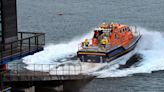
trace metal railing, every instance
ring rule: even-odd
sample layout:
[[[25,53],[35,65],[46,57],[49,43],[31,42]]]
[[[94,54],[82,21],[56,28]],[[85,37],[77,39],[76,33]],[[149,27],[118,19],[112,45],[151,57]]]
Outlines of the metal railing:
[[[17,63],[15,64],[9,64],[7,65],[7,69],[5,71],[11,75],[17,75],[22,76],[20,75],[35,76],[39,76],[54,75],[77,75],[82,73],[82,68],[81,64],[73,64],[75,65],[71,64],[72,65],[68,64],[64,65],[60,64],[62,65],[54,64],[30,64],[26,65],[21,63],[22,64]],[[4,71],[5,70],[0,70],[0,71]]]
[[[26,32],[18,32],[18,40],[16,41],[4,44],[0,44],[0,61],[4,59],[5,58],[10,58],[10,56],[12,61],[12,57],[11,56],[13,55],[22,56],[26,53],[28,53],[39,50],[39,49],[43,49],[43,47],[45,44],[45,35],[44,33],[40,33]]]
[[[8,64],[7,68],[9,69],[3,70],[1,69],[2,72],[0,72],[1,74],[2,75],[1,78],[4,82],[10,83],[10,81],[36,81],[53,80],[70,80],[81,79],[86,77],[86,75],[82,75],[82,66],[80,64],[72,65],[65,65],[49,64],[31,64],[27,65],[23,64]]]

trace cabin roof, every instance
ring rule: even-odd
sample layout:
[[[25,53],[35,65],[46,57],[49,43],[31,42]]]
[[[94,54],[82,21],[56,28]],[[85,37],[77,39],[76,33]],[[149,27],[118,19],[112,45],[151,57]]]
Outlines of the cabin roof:
[[[111,23],[113,24],[107,24],[110,25],[109,28],[102,28],[101,26],[104,24],[100,25],[100,27],[96,28],[93,30],[98,30],[98,31],[102,30],[107,31],[111,31],[112,30],[112,26],[116,27],[116,29],[120,29],[125,27],[129,27],[126,25],[115,23]],[[105,25],[106,25],[106,24],[105,23]]]
[[[113,23],[113,26],[117,27],[117,29],[123,28],[124,27],[129,27],[126,25],[115,23]]]

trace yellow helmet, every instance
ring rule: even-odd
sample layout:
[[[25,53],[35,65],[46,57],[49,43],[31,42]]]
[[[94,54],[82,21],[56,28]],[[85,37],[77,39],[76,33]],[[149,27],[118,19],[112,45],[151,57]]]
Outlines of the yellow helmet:
[[[88,41],[87,37],[85,40],[86,41]]]

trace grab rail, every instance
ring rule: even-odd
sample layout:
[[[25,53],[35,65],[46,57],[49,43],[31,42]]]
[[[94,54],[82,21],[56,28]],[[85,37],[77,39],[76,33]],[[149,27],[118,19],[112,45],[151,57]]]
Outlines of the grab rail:
[[[13,42],[2,44],[0,44],[0,65],[1,63],[2,62],[4,58],[9,58],[14,55],[17,55],[22,56],[23,53],[29,53],[34,50],[39,50],[41,47],[42,49],[45,44],[45,34],[43,33],[26,32],[25,32],[18,32],[18,40]],[[12,58],[11,59],[12,61]]]
[[[28,65],[21,63],[22,64],[16,63],[14,64],[9,64],[7,65],[7,69],[5,71],[1,69],[0,71],[6,72],[6,74],[13,75],[17,75],[21,76],[25,75],[38,76],[55,75],[77,75],[82,73],[82,68],[81,64],[77,64],[71,65],[67,64],[65,65],[59,64],[61,65],[57,64],[28,64]]]

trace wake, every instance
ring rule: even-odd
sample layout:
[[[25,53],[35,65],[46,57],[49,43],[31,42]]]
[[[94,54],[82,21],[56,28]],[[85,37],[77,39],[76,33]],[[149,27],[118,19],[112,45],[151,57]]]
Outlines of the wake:
[[[88,74],[95,75],[99,78],[114,77],[121,77],[130,75],[138,73],[150,73],[153,71],[164,70],[164,53],[163,55],[164,49],[163,50],[164,44],[164,42],[163,44],[164,38],[160,32],[147,30],[143,28],[137,28],[137,30],[139,30],[142,35],[142,37],[134,51],[131,52],[115,60],[115,61],[120,63],[113,65],[112,66],[108,64],[102,69],[100,71],[94,72]],[[33,70],[31,64],[62,64],[68,62],[67,58],[75,57],[78,50],[78,44],[83,41],[84,41],[85,38],[91,38],[93,33],[91,32],[85,35],[80,38],[77,38],[67,43],[55,44],[57,45],[52,44],[45,46],[44,50],[40,52],[33,55],[28,56],[24,58],[23,57],[23,62],[28,65],[26,68],[32,70]],[[129,67],[131,68],[121,69],[123,70],[118,69],[119,65],[121,64],[125,64],[127,60],[135,54],[136,53],[137,53],[141,55],[143,59],[138,63],[134,66]],[[78,60],[69,60],[69,63],[73,63],[77,61]]]
[[[33,54],[35,55],[30,55],[24,58],[23,57],[23,62],[28,65],[29,64],[56,64],[67,61],[66,58],[70,58],[76,56],[76,52],[78,51],[78,47],[79,43],[85,40],[85,38],[89,38],[89,36],[91,40],[91,38],[93,33],[91,32],[87,34],[86,34],[79,39],[78,37],[78,39],[76,38],[71,41],[67,43],[55,44],[50,44],[45,46],[43,51]]]

